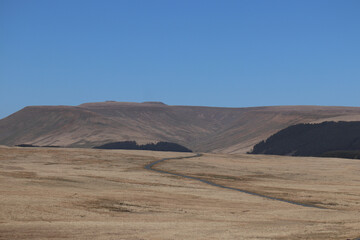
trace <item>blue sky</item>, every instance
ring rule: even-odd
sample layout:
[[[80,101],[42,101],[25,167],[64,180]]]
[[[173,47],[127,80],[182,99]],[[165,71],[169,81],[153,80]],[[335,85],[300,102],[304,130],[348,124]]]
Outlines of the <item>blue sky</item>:
[[[276,0],[199,1],[115,0],[92,1],[88,0],[0,0],[0,119],[28,105],[76,105],[86,102],[113,100],[120,101],[162,101],[171,105],[195,105],[237,107],[275,105],[329,105],[360,106],[360,1]]]

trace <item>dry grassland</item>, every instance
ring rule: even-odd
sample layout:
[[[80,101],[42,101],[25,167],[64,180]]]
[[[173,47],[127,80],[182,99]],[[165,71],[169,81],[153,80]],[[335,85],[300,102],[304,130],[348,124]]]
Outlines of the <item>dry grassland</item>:
[[[24,148],[12,148],[0,147],[0,239],[177,239],[354,239],[360,236],[360,161],[341,159],[311,158],[245,155],[221,155],[209,154],[196,158],[170,160],[155,166],[155,168],[195,176],[225,185],[280,198],[318,206],[325,209],[309,208],[263,198],[212,186],[193,180],[149,171],[144,169],[145,164],[166,157],[188,156],[192,154],[161,152],[112,150]]]

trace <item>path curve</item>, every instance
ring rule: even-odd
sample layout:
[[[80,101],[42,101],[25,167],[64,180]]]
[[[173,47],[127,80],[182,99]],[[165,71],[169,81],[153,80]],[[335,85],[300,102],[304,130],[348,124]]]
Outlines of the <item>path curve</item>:
[[[237,188],[229,187],[222,185],[209,181],[199,178],[181,174],[177,173],[170,172],[153,168],[155,165],[168,160],[183,159],[199,157],[203,155],[198,153],[198,154],[190,156],[177,157],[171,158],[165,158],[152,162],[148,164],[143,168],[160,173],[162,173],[177,176],[194,180],[202,182],[209,185],[225,189],[227,189],[244,193],[255,196],[261,197],[267,199],[284,202],[287,203],[299,206],[306,207],[321,209],[325,209],[325,208],[313,205],[292,201],[265,195],[245,190]]]

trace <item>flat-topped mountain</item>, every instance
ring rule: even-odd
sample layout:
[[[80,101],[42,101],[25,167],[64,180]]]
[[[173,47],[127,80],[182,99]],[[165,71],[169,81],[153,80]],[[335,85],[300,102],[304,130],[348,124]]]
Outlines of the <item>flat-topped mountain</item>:
[[[254,107],[248,108],[232,108],[189,106],[170,106],[160,102],[147,102],[141,103],[106,101],[108,102],[86,103],[76,106],[29,106],[5,118],[0,121],[0,145],[6,145],[10,146],[24,144],[76,147],[92,147],[111,142],[132,141],[142,144],[160,141],[178,143],[195,151],[233,153],[243,153],[251,150],[254,145],[282,129],[294,124],[303,123],[329,121],[360,121],[360,108],[356,107],[293,106]]]

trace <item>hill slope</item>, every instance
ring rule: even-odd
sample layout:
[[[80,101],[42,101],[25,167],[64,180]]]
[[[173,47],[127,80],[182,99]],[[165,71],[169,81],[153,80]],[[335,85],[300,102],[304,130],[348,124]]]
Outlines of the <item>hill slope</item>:
[[[32,144],[37,145],[53,145],[75,147],[93,147],[110,142],[131,141],[136,141],[140,144],[162,141],[178,143],[195,151],[233,153],[242,153],[248,151],[257,143],[284,128],[298,123],[319,122],[331,119],[342,120],[360,120],[360,108],[344,107],[294,106],[261,107],[249,108],[230,108],[187,106],[170,106],[157,102],[134,103],[118,102],[101,102],[99,103],[88,103],[77,106],[33,106],[27,107],[5,118],[0,121],[0,145]]]
[[[269,154],[282,155],[305,156],[317,156],[328,155],[329,152],[338,151],[360,151],[360,122],[322,122],[324,123],[312,124],[298,124],[282,130],[272,136],[265,141],[263,141],[256,145],[251,153],[256,154]]]

